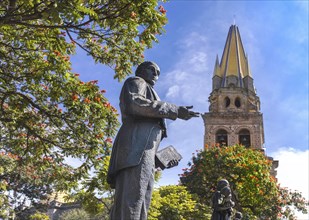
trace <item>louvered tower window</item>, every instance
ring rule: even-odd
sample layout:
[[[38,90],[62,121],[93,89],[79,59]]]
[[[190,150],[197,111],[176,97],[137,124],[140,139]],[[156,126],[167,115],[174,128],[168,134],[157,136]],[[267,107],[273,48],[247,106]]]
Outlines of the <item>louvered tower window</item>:
[[[243,145],[248,148],[249,147],[251,146],[250,134],[249,130],[245,129],[241,129],[243,130],[240,130],[239,135],[239,142],[242,146]]]
[[[226,146],[228,143],[228,138],[227,131],[223,129],[221,129],[217,131],[216,134],[216,143],[219,143],[221,147],[222,146]]]

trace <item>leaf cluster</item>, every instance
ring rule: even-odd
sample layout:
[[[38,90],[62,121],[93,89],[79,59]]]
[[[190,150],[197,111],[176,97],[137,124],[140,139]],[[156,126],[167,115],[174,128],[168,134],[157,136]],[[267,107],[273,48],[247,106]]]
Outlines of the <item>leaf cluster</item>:
[[[187,187],[190,192],[198,195],[203,204],[211,205],[211,199],[216,190],[217,181],[221,179],[227,179],[230,183],[235,203],[235,209],[244,213],[251,218],[255,216],[262,218],[266,218],[277,219],[278,216],[283,215],[282,208],[286,205],[281,202],[282,190],[278,185],[275,178],[270,174],[272,162],[261,152],[255,149],[247,148],[239,144],[234,146],[218,146],[205,149],[194,154],[188,168],[184,168],[180,178],[183,185]],[[296,203],[291,202],[292,197],[290,197],[285,194],[291,205]],[[305,210],[304,206],[298,205],[299,209]],[[298,194],[299,198],[302,196]]]
[[[116,131],[118,124],[116,108],[112,107],[105,96],[105,90],[100,90],[97,79],[85,83],[79,79],[79,74],[73,72],[70,57],[75,54],[77,47],[83,50],[97,62],[115,68],[115,78],[121,80],[131,73],[132,66],[142,62],[144,49],[152,47],[152,41],[157,41],[156,35],[163,33],[163,26],[166,22],[165,11],[157,7],[158,2],[154,0],[147,1],[143,0],[134,1],[122,0],[118,1],[70,0],[66,1],[58,0],[2,0],[0,4],[0,165],[0,214],[9,215],[8,211],[2,212],[1,208],[14,203],[15,213],[24,208],[27,201],[34,205],[45,200],[52,191],[66,191],[82,189],[89,193],[96,191],[104,192],[108,187],[105,181],[112,142],[112,138]],[[74,161],[74,165],[68,161]]]
[[[166,219],[175,220],[206,219],[210,219],[209,212],[209,208],[197,202],[197,198],[195,195],[191,195],[184,186],[174,185],[170,185],[168,186],[163,186],[155,190],[154,190],[151,204],[148,215],[148,219],[152,220],[157,219],[162,219],[162,220]]]
[[[90,0],[71,0],[67,1],[57,0],[32,0],[28,1],[4,0],[0,5],[0,27],[1,33],[12,32],[9,37],[9,41],[3,41],[2,46],[15,50],[36,50],[45,49],[47,53],[53,52],[45,48],[50,44],[59,44],[61,40],[65,38],[67,42],[71,43],[74,48],[77,45],[87,53],[93,57],[95,61],[115,68],[115,78],[120,80],[131,73],[131,69],[132,65],[136,65],[143,60],[143,51],[147,48],[152,47],[152,41],[157,42],[157,36],[164,32],[163,26],[168,22],[165,15],[166,11],[162,6],[157,8],[158,0],[140,0],[132,1],[126,0],[112,1],[102,0],[98,1]],[[24,39],[22,43],[20,41],[21,37]],[[14,42],[10,41],[15,38]]]
[[[90,215],[85,211],[82,209],[74,209],[66,211],[59,216],[59,220],[85,220],[90,219]]]
[[[30,220],[49,220],[49,219],[48,215],[44,214],[45,213],[36,212],[36,213],[30,216]]]

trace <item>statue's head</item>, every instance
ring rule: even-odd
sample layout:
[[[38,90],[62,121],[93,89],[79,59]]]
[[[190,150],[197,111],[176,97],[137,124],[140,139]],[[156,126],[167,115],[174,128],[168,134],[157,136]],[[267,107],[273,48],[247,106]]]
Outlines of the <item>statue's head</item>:
[[[220,190],[220,193],[226,197],[229,197],[227,196],[231,195],[231,191],[230,187],[226,186],[224,187]]]
[[[225,179],[222,179],[218,181],[217,186],[217,190],[220,191],[221,191],[222,188],[226,186],[229,186],[229,182]]]
[[[155,63],[151,61],[146,61],[142,63],[136,68],[135,75],[140,77],[142,78],[148,83],[153,86],[156,82],[157,81],[160,74],[160,70],[159,66]]]

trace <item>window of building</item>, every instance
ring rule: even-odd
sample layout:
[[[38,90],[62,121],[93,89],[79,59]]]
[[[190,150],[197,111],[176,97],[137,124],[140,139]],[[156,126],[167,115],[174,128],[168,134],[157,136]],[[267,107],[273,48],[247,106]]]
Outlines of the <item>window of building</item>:
[[[239,135],[239,142],[242,146],[243,145],[248,148],[249,146],[250,148],[251,144],[250,134],[249,130],[245,129],[241,129],[243,130],[240,130]]]
[[[237,108],[241,107],[241,102],[239,97],[238,96],[235,100],[235,105]]]
[[[227,96],[225,99],[225,106],[226,108],[229,107],[230,103],[230,100]]]
[[[221,129],[217,131],[216,134],[216,143],[219,143],[221,147],[222,146],[226,146],[228,143],[228,138],[227,131],[223,129]]]

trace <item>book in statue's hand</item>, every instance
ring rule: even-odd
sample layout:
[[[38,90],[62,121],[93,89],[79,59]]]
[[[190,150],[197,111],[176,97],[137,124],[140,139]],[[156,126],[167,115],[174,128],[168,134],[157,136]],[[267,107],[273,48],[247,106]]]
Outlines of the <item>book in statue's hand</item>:
[[[155,159],[155,165],[157,169],[158,167],[162,170],[173,167],[178,165],[178,163],[182,158],[182,157],[176,150],[172,145],[171,145],[167,147],[162,149],[162,150],[157,151]]]

